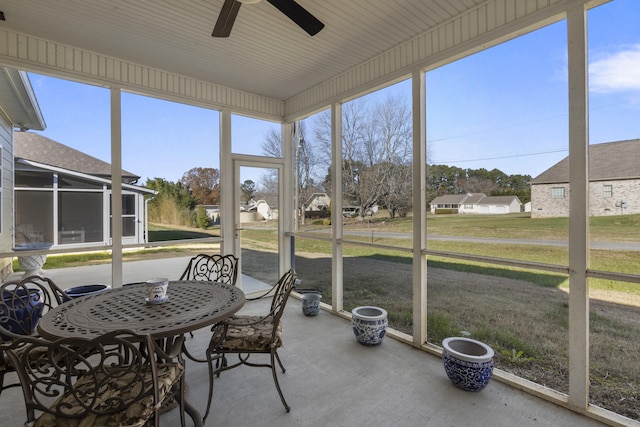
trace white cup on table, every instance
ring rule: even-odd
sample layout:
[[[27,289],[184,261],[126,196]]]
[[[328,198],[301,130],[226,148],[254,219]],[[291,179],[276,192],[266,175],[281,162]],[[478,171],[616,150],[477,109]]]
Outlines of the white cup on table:
[[[161,302],[167,299],[168,278],[155,278],[146,281],[147,299],[150,302]]]

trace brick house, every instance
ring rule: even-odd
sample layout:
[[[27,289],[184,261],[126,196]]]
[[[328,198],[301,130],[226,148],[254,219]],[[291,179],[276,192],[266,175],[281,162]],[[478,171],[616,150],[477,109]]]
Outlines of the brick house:
[[[596,216],[631,214],[640,214],[640,139],[629,140],[589,145],[589,194],[590,216]],[[531,217],[558,217],[569,216],[569,160],[567,156],[562,160],[533,179],[531,183],[531,200],[532,204]]]

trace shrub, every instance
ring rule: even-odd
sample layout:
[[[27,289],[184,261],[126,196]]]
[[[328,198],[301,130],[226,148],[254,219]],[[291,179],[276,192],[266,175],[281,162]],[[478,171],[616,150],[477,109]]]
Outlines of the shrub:
[[[205,229],[209,226],[210,222],[209,218],[204,207],[202,206],[198,206],[196,210],[196,227]]]

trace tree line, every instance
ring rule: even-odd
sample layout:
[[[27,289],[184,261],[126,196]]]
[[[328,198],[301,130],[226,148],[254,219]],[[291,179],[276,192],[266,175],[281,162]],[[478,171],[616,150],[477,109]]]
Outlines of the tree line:
[[[411,110],[407,100],[400,96],[391,95],[373,102],[363,98],[344,104],[342,111],[342,192],[345,206],[353,207],[361,216],[371,211],[374,206],[387,209],[391,217],[404,216],[412,210],[412,145]],[[207,220],[204,210],[194,209],[199,205],[218,205],[220,200],[220,174],[217,168],[195,167],[186,172],[176,184],[158,177],[148,181],[146,186],[159,192],[149,204],[149,221],[154,222],[187,225],[203,225]],[[297,123],[293,157],[298,210],[303,224],[306,203],[314,193],[327,193],[331,198],[331,158],[332,148],[330,111],[325,111]],[[429,147],[427,144],[426,177],[427,204],[440,195],[450,194],[483,193],[489,195],[516,195],[523,204],[530,201],[530,175],[508,175],[499,170],[475,169],[443,165],[429,164]],[[262,195],[277,194],[277,176],[268,174],[261,177],[258,183],[249,180],[241,184],[242,198],[246,201]],[[270,157],[283,157],[280,132],[273,130],[265,135],[261,144],[263,154]]]
[[[148,203],[148,217],[150,222],[156,223],[198,227],[204,228],[210,224],[205,209],[200,205],[218,205],[220,201],[220,177],[219,170],[215,168],[209,168],[195,167],[184,173],[181,179],[177,182],[168,181],[162,178],[147,179],[145,186],[158,192]]]
[[[529,202],[531,198],[530,182],[532,178],[530,175],[508,175],[497,169],[488,170],[484,168],[476,169],[467,169],[444,165],[427,165],[427,198],[429,202],[438,196],[448,194],[482,193],[493,196],[516,195],[523,204]]]

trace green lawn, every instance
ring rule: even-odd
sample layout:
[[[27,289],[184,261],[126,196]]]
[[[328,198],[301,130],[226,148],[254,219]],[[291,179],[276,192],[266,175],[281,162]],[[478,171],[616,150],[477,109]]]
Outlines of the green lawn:
[[[433,215],[428,217],[427,234],[479,237],[500,237],[534,239],[567,239],[568,218],[529,219],[528,214],[509,214],[505,215]],[[566,266],[568,262],[568,249],[564,247],[527,245],[473,243],[430,240],[428,246],[429,250],[490,256]],[[615,241],[640,241],[640,215],[628,215],[591,218],[592,239]],[[591,268],[597,270],[640,274],[637,253],[624,251],[591,250]],[[149,230],[150,241],[162,241],[219,236],[219,227],[208,230],[179,228],[167,226],[150,225]],[[345,225],[345,230],[372,229],[376,231],[411,232],[411,218],[400,218],[391,220],[382,213],[368,224],[352,221]],[[406,263],[411,263],[411,254],[389,249],[369,248],[362,246],[345,244],[344,255],[352,257],[366,256]],[[50,256],[46,268],[57,268],[67,265],[77,265],[90,262],[110,262],[110,255],[106,252],[55,256]],[[271,249],[277,236],[276,231],[271,229],[248,229],[243,230],[243,240],[254,249]],[[296,251],[320,254],[331,254],[331,242],[309,239],[296,239]],[[400,247],[411,247],[411,239],[374,238],[374,243]],[[591,287],[606,289],[616,288],[622,285],[603,280],[592,280]],[[476,263],[456,262],[444,264],[455,269],[475,268]],[[171,247],[146,250],[148,254],[154,253],[181,252],[180,248]],[[624,288],[633,293],[640,293],[640,286],[625,283]],[[493,271],[504,271],[519,274],[517,269],[501,267]],[[368,242],[369,237],[348,237],[352,240]]]

